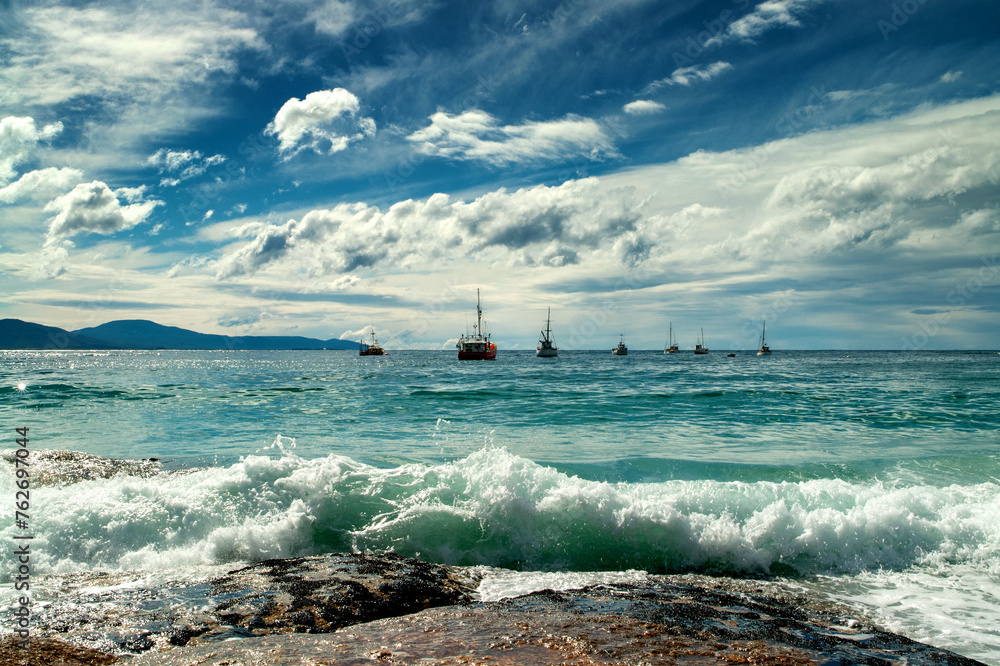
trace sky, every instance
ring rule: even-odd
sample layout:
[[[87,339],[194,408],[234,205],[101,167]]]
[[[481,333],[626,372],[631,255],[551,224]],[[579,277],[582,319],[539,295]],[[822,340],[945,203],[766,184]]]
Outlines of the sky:
[[[683,350],[703,334],[710,349],[754,349],[764,320],[771,349],[1000,349],[1000,2],[927,0],[503,1],[314,0],[26,1],[0,1],[0,315],[73,330],[117,319],[145,319],[207,333],[359,339],[373,328],[386,348],[450,349],[474,322],[478,289],[488,330],[501,349],[533,349],[550,307],[555,342],[562,349],[611,349],[622,334],[631,349],[662,349],[670,326]]]

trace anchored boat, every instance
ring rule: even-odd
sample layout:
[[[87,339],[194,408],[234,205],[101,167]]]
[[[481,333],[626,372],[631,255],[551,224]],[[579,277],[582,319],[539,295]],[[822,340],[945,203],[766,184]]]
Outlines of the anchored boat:
[[[766,321],[762,323],[762,332],[759,347],[757,351],[757,356],[771,355],[771,351],[769,347],[765,341],[765,337]]]
[[[375,336],[374,327],[372,327],[371,336],[371,342],[367,343],[363,341],[360,341],[359,354],[361,356],[381,356],[385,354],[384,349],[379,344]]]
[[[542,331],[540,335],[539,345],[536,349],[536,357],[556,357],[558,354],[558,350],[555,346],[551,335],[550,320],[551,308],[549,308],[546,324],[546,328]]]
[[[611,350],[612,355],[628,355],[628,350],[624,343],[623,338],[623,332],[620,337],[620,341],[616,347]]]
[[[703,327],[701,330],[701,342],[696,344],[694,351],[694,354],[699,355],[709,354],[709,349],[705,345]]]
[[[669,328],[668,341],[668,345],[664,349],[664,354],[668,354],[679,353],[679,347],[674,338],[672,334],[672,321]]]
[[[472,335],[468,336],[462,335],[456,344],[459,360],[492,360],[496,358],[497,352],[497,345],[491,342],[489,335],[483,336],[482,331],[482,313],[479,292],[477,288],[477,322],[474,327]]]

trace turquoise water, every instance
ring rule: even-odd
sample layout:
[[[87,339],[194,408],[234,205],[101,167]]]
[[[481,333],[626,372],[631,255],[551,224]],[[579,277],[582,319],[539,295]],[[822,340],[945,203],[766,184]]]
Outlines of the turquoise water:
[[[1000,354],[960,352],[777,352],[771,357],[651,353],[566,352],[555,360],[502,350],[496,362],[458,362],[453,352],[390,352],[390,356],[361,358],[349,352],[0,352],[0,414],[12,449],[17,425],[30,427],[32,448],[81,451],[106,458],[159,458],[166,471],[155,476],[53,481],[31,495],[39,573],[105,569],[149,571],[233,563],[337,550],[386,549],[452,564],[483,564],[529,571],[647,571],[779,576],[862,609],[895,631],[991,663],[1000,659]],[[0,476],[0,516],[10,526],[14,491],[12,474]],[[9,582],[12,565],[5,554],[0,579]]]

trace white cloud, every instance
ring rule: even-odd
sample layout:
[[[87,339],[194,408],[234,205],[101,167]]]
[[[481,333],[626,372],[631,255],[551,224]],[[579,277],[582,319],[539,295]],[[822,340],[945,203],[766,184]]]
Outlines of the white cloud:
[[[283,105],[266,129],[267,133],[277,135],[282,153],[289,157],[305,149],[311,149],[320,154],[324,152],[330,154],[345,150],[350,143],[375,135],[376,127],[373,119],[358,115],[360,104],[359,99],[345,88],[312,92],[302,100],[293,97]]]
[[[54,212],[55,216],[49,221],[48,242],[64,239],[80,233],[96,233],[106,235],[129,229],[146,220],[155,207],[163,203],[157,200],[130,203],[122,206],[119,196],[128,200],[136,200],[136,190],[126,188],[113,192],[104,182],[94,181],[90,183],[77,185],[72,191],[50,202],[44,209],[48,212]]]
[[[47,141],[55,137],[62,131],[63,127],[59,121],[39,128],[33,118],[10,116],[0,120],[0,184],[7,184],[16,174],[15,166],[28,159],[37,144],[42,141]]]
[[[458,115],[439,112],[430,116],[431,125],[406,137],[424,154],[461,160],[477,160],[500,166],[513,163],[545,161],[578,157],[597,159],[618,155],[614,145],[596,121],[572,115],[559,120],[530,122],[519,125],[501,125],[491,114],[478,110],[470,110]]]
[[[738,39],[750,41],[770,30],[782,27],[800,27],[801,24],[798,17],[816,5],[822,4],[825,0],[767,0],[757,5],[752,12],[730,24],[726,32],[707,41],[706,45],[718,44],[730,39]]]
[[[665,86],[683,85],[688,87],[692,82],[701,81],[708,81],[733,68],[729,62],[718,61],[705,65],[694,65],[675,69],[670,76],[653,82],[646,87],[646,92],[653,92]]]
[[[133,101],[167,100],[185,87],[205,81],[216,72],[236,73],[235,55],[242,49],[263,47],[255,31],[247,26],[243,14],[207,4],[179,2],[170,4],[143,3],[140,9],[123,2],[117,7],[59,5],[25,8],[20,15],[20,39],[9,42],[11,50],[10,63],[0,77],[20,91],[26,103],[42,105],[56,104],[80,97],[111,99],[126,96]]]
[[[160,173],[169,173],[175,175],[161,180],[161,186],[176,186],[181,182],[204,174],[209,167],[219,165],[227,160],[224,156],[218,154],[205,158],[200,151],[177,151],[161,148],[147,159],[148,164],[157,168]]]
[[[637,100],[623,105],[623,111],[628,114],[635,115],[646,115],[658,113],[665,110],[666,106],[658,102],[647,100]]]
[[[343,204],[331,209],[310,211],[299,220],[292,219],[281,225],[253,223],[238,230],[238,235],[252,237],[252,241],[228,252],[216,265],[217,276],[221,279],[253,274],[272,266],[284,273],[305,273],[309,275],[344,274],[381,265],[400,268],[412,265],[424,266],[448,258],[484,257],[520,265],[565,265],[577,263],[582,253],[600,250],[608,240],[633,231],[641,217],[642,201],[635,198],[629,189],[620,189],[603,198],[599,196],[599,180],[591,178],[567,182],[557,187],[537,186],[510,192],[502,188],[467,202],[438,193],[423,201],[405,200],[384,210],[361,203]]]
[[[948,83],[953,82],[959,79],[963,75],[963,71],[949,71],[940,77],[940,81],[944,83]]]
[[[83,180],[83,172],[74,168],[61,168],[49,167],[43,169],[29,172],[23,175],[16,181],[0,189],[0,203],[12,203],[24,198],[48,199],[67,190]]]

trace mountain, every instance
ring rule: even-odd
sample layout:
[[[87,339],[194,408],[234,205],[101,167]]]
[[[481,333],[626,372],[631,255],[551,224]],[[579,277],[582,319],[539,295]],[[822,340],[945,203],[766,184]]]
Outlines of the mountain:
[[[175,349],[198,350],[283,350],[334,349],[358,349],[358,343],[339,339],[323,340],[298,336],[230,336],[200,333],[176,327],[163,325],[147,320],[120,320],[71,332],[13,319],[0,320],[0,349]]]
[[[50,349],[54,350],[67,349],[108,349],[113,347],[107,342],[75,333],[72,333],[60,328],[41,325],[16,319],[1,319],[0,324],[0,349]]]

